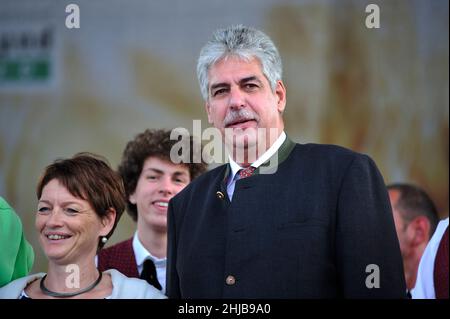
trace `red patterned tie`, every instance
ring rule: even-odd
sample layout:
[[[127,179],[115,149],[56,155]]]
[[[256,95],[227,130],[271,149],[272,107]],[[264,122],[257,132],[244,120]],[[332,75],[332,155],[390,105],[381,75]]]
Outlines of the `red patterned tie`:
[[[246,178],[252,175],[253,173],[256,169],[255,167],[250,166],[244,169],[239,170],[239,178],[241,179]]]
[[[436,256],[434,270],[434,276],[435,294],[437,299],[449,299],[449,244],[448,225],[446,230],[440,242]]]

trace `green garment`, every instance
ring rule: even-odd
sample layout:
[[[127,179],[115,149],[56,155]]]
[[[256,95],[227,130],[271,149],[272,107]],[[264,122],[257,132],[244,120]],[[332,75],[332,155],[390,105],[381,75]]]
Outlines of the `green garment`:
[[[26,240],[23,233],[22,222],[15,212],[4,199],[0,196],[0,287],[1,287],[18,278],[28,275],[32,267],[34,260],[34,252],[32,247]]]

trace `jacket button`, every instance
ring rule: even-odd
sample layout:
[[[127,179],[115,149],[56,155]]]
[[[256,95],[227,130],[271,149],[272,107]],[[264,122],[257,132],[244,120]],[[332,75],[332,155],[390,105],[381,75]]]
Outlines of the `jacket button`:
[[[236,280],[234,276],[230,275],[229,274],[226,278],[226,284],[232,286],[230,285],[234,285],[236,282]]]
[[[221,199],[222,200],[223,200],[225,196],[224,196],[223,192],[219,191],[217,191],[216,194],[217,198]]]

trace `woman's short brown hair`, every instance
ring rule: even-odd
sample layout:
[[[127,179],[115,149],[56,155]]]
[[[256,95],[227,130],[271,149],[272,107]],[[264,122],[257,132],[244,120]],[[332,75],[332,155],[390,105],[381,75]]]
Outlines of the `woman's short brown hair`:
[[[128,200],[129,196],[134,193],[145,161],[148,157],[154,157],[171,162],[170,155],[172,147],[179,141],[170,139],[171,131],[167,130],[160,130],[148,129],[139,134],[132,140],[128,142],[122,156],[122,160],[118,169],[123,179],[127,198],[127,212],[134,221],[137,221],[137,206]],[[207,170],[207,165],[202,159],[200,163],[184,163],[178,164],[184,166],[189,170],[190,180],[192,180],[203,173]],[[197,142],[190,135],[190,158],[193,159],[193,150],[197,148],[192,146]]]
[[[123,182],[119,174],[110,167],[106,159],[100,156],[90,153],[79,153],[68,159],[61,159],[57,160],[52,164],[47,166],[37,186],[37,198],[40,199],[42,194],[43,189],[51,180],[56,179],[75,197],[88,201],[97,215],[102,219],[106,216],[109,209],[113,208],[116,212],[116,217],[113,228],[106,237],[109,238],[112,234],[125,208],[126,202],[125,192]],[[103,244],[99,237],[98,248],[103,247],[104,243]]]

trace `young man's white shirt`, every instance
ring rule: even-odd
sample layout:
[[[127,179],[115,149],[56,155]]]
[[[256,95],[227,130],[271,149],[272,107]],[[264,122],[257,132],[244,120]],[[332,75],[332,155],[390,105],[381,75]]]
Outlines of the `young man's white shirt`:
[[[134,251],[138,273],[141,274],[143,270],[143,267],[145,260],[150,259],[154,262],[156,270],[158,280],[162,288],[161,292],[165,295],[166,285],[166,270],[167,258],[158,258],[154,256],[143,246],[138,237],[137,230],[133,237],[132,246]]]

